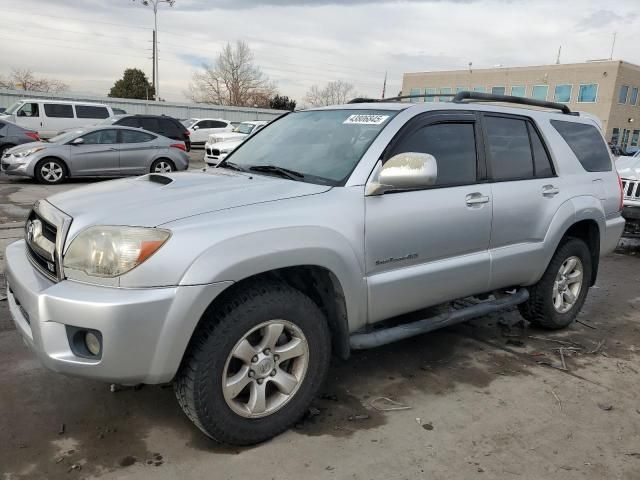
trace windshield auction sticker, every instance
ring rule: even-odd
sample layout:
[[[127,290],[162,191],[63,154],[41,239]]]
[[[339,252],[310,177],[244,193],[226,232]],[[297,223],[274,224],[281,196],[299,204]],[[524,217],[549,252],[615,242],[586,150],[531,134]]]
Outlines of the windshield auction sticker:
[[[389,115],[365,114],[355,114],[349,116],[342,124],[349,124],[372,125],[379,125],[385,122],[389,117]]]

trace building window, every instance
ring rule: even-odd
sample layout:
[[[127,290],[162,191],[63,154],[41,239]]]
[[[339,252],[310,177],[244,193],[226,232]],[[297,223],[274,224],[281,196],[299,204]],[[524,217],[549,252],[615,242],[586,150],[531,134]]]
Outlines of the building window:
[[[621,104],[626,104],[629,90],[629,86],[624,85],[620,87],[618,103]]]
[[[625,149],[627,148],[629,139],[630,131],[629,129],[623,129],[623,132],[621,142],[621,146],[624,150]]]
[[[630,101],[630,105],[636,105],[638,96],[638,89],[637,87],[633,87],[631,91]]]
[[[495,86],[491,88],[491,93],[495,95],[504,95],[505,93],[505,87],[503,86]]]
[[[433,88],[429,87],[425,89],[425,94],[429,95],[433,95],[438,93],[437,90],[437,88]],[[430,103],[435,102],[435,97],[425,97],[424,100],[425,102],[429,102]]]
[[[578,101],[580,103],[592,103],[596,102],[597,98],[598,84],[581,84],[579,88]]]
[[[470,90],[469,87],[458,86],[457,88],[456,86],[455,92],[458,93],[464,91],[468,91]]]
[[[630,146],[636,147],[638,146],[638,142],[640,138],[640,130],[633,130]]]
[[[485,87],[481,86],[477,86],[473,88],[473,90],[474,92],[485,93]]]
[[[563,84],[561,85],[556,85],[555,90],[554,97],[554,101],[562,103],[569,103],[571,100],[572,89],[572,85],[568,84]]]
[[[511,95],[514,96],[521,97],[525,97],[526,95],[526,86],[512,86],[511,89]]]
[[[449,87],[441,87],[439,93],[442,94],[450,94],[452,93],[452,89]],[[440,97],[439,96],[438,101],[442,102],[443,101],[445,102],[451,100],[452,97]]]
[[[612,132],[611,143],[613,145],[618,145],[620,132],[619,128],[613,128]]]
[[[536,85],[532,87],[531,98],[538,100],[542,100],[546,101],[547,100],[548,92],[548,85]]]
[[[411,96],[416,95],[420,95],[421,93],[421,89],[419,88],[413,88],[410,90],[410,94]],[[421,99],[417,98],[411,98],[408,100],[412,103],[415,103],[419,101]]]

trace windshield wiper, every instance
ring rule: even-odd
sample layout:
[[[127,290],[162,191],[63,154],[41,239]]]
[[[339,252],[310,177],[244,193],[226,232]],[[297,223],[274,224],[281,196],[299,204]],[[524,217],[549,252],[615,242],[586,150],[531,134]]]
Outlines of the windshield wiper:
[[[249,170],[259,172],[272,173],[288,179],[295,180],[301,179],[306,176],[300,172],[293,170],[273,165],[257,165],[249,167]]]
[[[245,172],[246,170],[233,162],[223,161],[218,164],[217,168],[226,168],[237,171]]]

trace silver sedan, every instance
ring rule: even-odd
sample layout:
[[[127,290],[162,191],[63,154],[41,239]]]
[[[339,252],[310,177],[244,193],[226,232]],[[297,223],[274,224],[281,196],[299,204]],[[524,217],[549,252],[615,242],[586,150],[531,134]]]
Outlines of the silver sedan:
[[[34,142],[21,145],[5,151],[0,163],[2,172],[8,175],[24,176],[34,178],[41,183],[56,184],[69,177],[111,177],[143,174],[152,172],[163,173],[188,169],[189,160],[184,143],[135,128],[108,126],[75,129],[64,133],[45,142]]]

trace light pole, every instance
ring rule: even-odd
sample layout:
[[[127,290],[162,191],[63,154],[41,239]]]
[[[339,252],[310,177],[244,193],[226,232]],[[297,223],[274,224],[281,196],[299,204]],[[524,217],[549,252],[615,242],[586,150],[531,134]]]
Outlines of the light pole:
[[[154,24],[153,47],[153,71],[155,100],[159,101],[160,98],[159,93],[158,52],[157,46],[158,42],[158,37],[157,18],[158,8],[161,3],[165,3],[172,7],[174,6],[176,0],[139,0],[144,6],[152,6],[154,14]],[[136,2],[137,0],[132,0]]]

